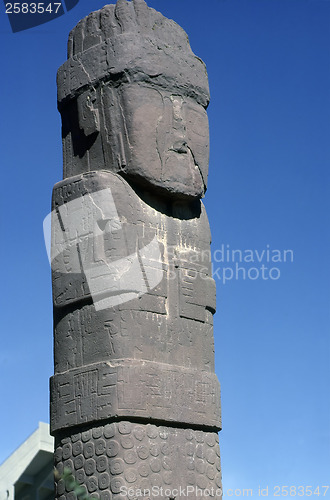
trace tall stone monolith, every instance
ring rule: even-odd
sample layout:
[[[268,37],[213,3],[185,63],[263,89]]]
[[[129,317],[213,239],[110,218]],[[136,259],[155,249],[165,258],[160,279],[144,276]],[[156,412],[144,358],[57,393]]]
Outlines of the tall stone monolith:
[[[64,180],[54,186],[52,205],[52,278],[53,285],[55,373],[51,380],[51,431],[55,438],[55,464],[59,478],[68,468],[84,492],[94,498],[120,500],[139,497],[141,491],[146,499],[158,495],[165,498],[201,498],[200,489],[219,490],[221,481],[218,435],[220,428],[220,390],[214,367],[213,316],[215,309],[215,284],[211,274],[209,225],[202,199],[207,185],[209,146],[207,107],[209,100],[208,80],[204,63],[191,51],[187,35],[180,26],[145,4],[144,0],[118,0],[117,5],[108,5],[80,21],[69,35],[68,59],[58,70],[58,106],[62,119]],[[56,498],[63,500],[75,500],[76,494],[63,479],[57,479]]]

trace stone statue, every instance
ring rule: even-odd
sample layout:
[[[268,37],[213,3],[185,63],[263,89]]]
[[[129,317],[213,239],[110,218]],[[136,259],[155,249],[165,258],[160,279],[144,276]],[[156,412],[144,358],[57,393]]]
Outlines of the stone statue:
[[[121,500],[138,497],[140,490],[146,499],[153,495],[152,488],[163,488],[162,496],[169,499],[185,497],[179,489],[188,488],[189,498],[201,497],[199,489],[219,490],[221,486],[220,457],[217,433],[220,429],[220,388],[214,370],[213,315],[215,311],[215,284],[212,278],[210,256],[210,233],[206,211],[201,201],[207,185],[209,139],[206,109],[209,101],[208,79],[204,63],[192,53],[187,36],[181,27],[145,4],[144,0],[118,0],[116,5],[108,5],[81,20],[69,35],[68,59],[58,71],[58,105],[62,120],[64,180],[54,186],[52,205],[52,278],[53,282],[55,375],[51,378],[51,427],[55,440],[55,464],[59,478],[67,468],[87,494],[94,498]],[[64,479],[57,479],[56,498],[74,500],[76,494],[66,488]]]

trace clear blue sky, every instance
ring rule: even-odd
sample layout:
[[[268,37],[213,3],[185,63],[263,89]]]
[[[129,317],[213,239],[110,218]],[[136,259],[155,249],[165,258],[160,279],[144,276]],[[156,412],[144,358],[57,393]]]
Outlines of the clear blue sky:
[[[258,486],[269,486],[269,497],[275,485],[325,485],[330,483],[330,326],[329,309],[330,287],[329,187],[330,147],[330,0],[149,0],[149,5],[176,21],[188,32],[193,51],[207,63],[212,97],[209,111],[211,142],[209,188],[205,199],[212,231],[214,252],[223,248],[237,249],[293,251],[293,262],[262,263],[280,270],[280,279],[232,279],[223,284],[222,267],[234,267],[235,263],[216,263],[218,312],[215,317],[216,370],[222,386],[223,430],[220,434],[224,488],[252,488],[256,499]],[[56,70],[66,60],[66,42],[69,31],[82,17],[104,5],[100,0],[80,0],[78,5],[63,16],[39,27],[13,34],[1,3],[0,7],[1,81],[1,265],[2,285],[1,289],[0,392],[0,463],[37,427],[39,420],[48,422],[48,380],[52,373],[52,312],[50,270],[43,242],[42,221],[49,211],[52,185],[62,178],[60,118],[56,108]],[[261,263],[244,263],[245,268],[260,267]]]

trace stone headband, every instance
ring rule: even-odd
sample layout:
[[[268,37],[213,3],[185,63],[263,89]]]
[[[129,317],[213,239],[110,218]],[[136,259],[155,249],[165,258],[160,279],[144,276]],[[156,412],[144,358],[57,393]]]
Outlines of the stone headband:
[[[207,72],[203,61],[194,55],[190,47],[188,36],[180,26],[147,5],[144,0],[118,0],[116,5],[108,5],[81,20],[69,35],[68,48],[68,60],[59,68],[57,77],[59,110],[69,100],[75,98],[89,88],[94,88],[103,82],[116,86],[124,82],[145,82],[178,92],[196,99],[202,106],[207,107],[209,100],[209,92]]]

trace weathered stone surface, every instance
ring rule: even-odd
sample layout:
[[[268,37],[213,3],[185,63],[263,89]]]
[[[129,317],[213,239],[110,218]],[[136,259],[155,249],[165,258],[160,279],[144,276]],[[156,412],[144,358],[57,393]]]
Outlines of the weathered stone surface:
[[[142,418],[146,420],[175,422],[189,426],[202,426],[215,429],[219,428],[220,416],[219,402],[220,398],[219,383],[214,373],[154,362],[143,362],[128,359],[124,362],[118,363],[96,363],[55,375],[52,380],[52,431],[54,432],[67,427],[119,417]]]
[[[77,483],[84,486],[84,491],[95,498],[108,499],[124,499],[131,488],[138,493],[127,495],[132,498],[139,496],[138,490],[146,490],[145,497],[169,497],[168,492],[177,492],[176,498],[201,498],[201,490],[207,489],[214,492],[212,496],[220,497],[221,479],[220,454],[217,433],[148,424],[143,425],[128,421],[121,421],[99,426],[92,429],[82,428],[74,434],[62,434],[55,451],[55,466],[60,475],[65,468],[70,469]],[[65,488],[64,482],[57,484],[57,495],[67,497],[70,493],[70,488]],[[73,494],[72,500],[77,497]]]
[[[52,270],[54,317],[54,351],[55,373],[51,380],[51,429],[56,441],[56,467],[60,474],[68,467],[76,479],[93,498],[124,499],[119,487],[150,488],[154,486],[219,488],[221,484],[219,449],[216,432],[221,429],[220,388],[214,370],[213,315],[215,311],[215,283],[212,277],[210,254],[210,230],[204,206],[200,200],[206,191],[208,167],[208,123],[206,109],[209,98],[207,76],[204,63],[192,53],[187,36],[179,26],[147,6],[144,0],[118,0],[116,5],[108,5],[79,22],[69,36],[68,59],[58,71],[58,105],[62,117],[64,180],[54,186],[52,205]],[[58,479],[57,498],[73,500],[75,495]]]

